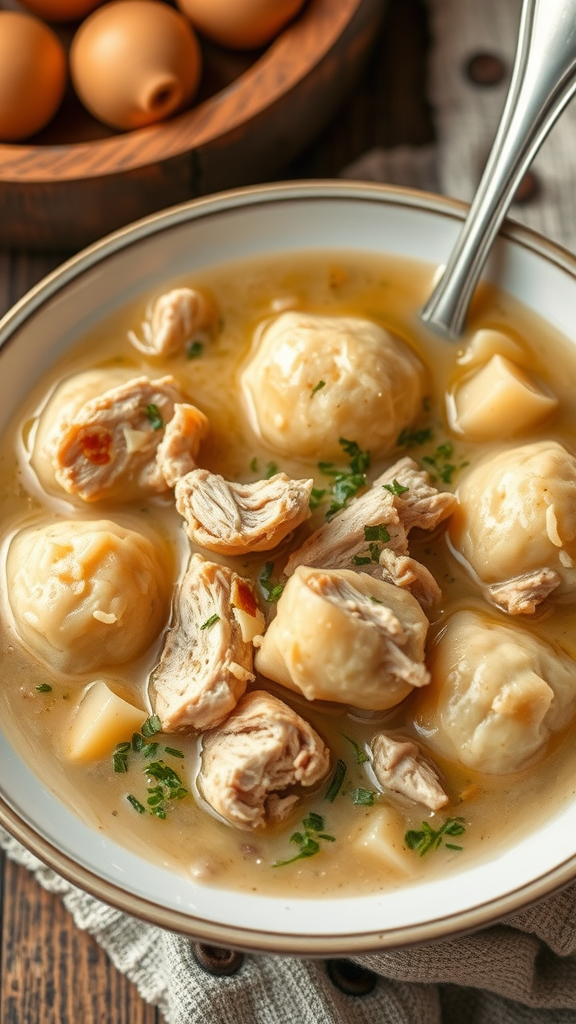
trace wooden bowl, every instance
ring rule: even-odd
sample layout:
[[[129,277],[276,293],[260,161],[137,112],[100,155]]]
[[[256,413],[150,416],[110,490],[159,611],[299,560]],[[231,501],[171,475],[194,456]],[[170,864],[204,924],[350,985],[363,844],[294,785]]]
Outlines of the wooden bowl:
[[[239,55],[204,42],[204,75],[199,101],[193,108],[167,121],[125,133],[115,133],[90,117],[70,90],[55,120],[29,143],[0,145],[0,246],[41,249],[77,249],[125,224],[160,209],[212,191],[267,180],[306,146],[334,113],[361,66],[375,32],[384,6],[381,0],[309,0],[300,14],[265,51]]]

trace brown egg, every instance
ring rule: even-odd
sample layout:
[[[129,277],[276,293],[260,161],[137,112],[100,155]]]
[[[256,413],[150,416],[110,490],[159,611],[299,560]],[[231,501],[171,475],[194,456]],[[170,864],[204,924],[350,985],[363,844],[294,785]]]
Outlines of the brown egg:
[[[102,0],[21,0],[22,4],[33,13],[40,17],[49,21],[62,22],[75,21],[85,17],[104,1]]]
[[[7,142],[18,141],[36,133],[50,121],[61,103],[66,83],[66,60],[63,48],[54,32],[32,15],[0,10],[0,140]]]
[[[114,0],[93,13],[79,28],[73,40],[70,55],[71,75],[78,96],[91,113],[105,124],[122,129],[134,129],[163,119],[185,106],[191,99],[199,82],[201,67],[200,47],[193,30],[184,17],[172,8],[156,0]]]
[[[177,0],[178,6],[201,33],[224,46],[234,49],[250,49],[260,47],[268,43],[299,10],[303,6],[304,0]]]

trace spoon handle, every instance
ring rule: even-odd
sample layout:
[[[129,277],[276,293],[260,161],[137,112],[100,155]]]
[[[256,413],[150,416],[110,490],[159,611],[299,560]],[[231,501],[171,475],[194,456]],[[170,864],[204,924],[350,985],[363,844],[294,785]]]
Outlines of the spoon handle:
[[[479,186],[466,221],[441,278],[421,313],[421,319],[437,332],[451,339],[457,339],[463,328],[469,304],[492,244],[522,178],[551,127],[576,90],[576,3],[572,0],[524,0],[522,10],[516,58],[510,87],[499,128]]]

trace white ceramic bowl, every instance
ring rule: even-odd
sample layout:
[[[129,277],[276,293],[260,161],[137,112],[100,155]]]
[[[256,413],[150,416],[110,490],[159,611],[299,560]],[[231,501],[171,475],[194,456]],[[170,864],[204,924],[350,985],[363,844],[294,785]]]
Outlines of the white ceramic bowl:
[[[36,854],[77,885],[125,911],[162,926],[213,942],[242,948],[313,955],[350,954],[437,939],[487,924],[540,898],[576,877],[576,802],[557,813],[518,844],[490,860],[446,877],[387,894],[326,900],[274,898],[202,887],[134,855],[82,823],[17,756],[7,736],[0,732],[0,822]],[[267,253],[327,249],[396,254],[431,262],[431,281],[435,266],[446,260],[466,210],[455,202],[407,190],[339,183],[303,184],[243,190],[197,201],[151,217],[104,239],[58,269],[23,298],[0,323],[0,430],[47,367],[99,318],[162,282],[226,261]],[[548,320],[576,344],[576,259],[531,232],[508,225],[496,245],[485,275]]]

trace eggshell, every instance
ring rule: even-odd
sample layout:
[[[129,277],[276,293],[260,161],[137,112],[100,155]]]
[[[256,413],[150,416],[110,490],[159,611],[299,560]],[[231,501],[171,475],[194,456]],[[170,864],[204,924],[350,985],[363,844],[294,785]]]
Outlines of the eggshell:
[[[85,17],[104,1],[102,0],[21,0],[22,4],[34,14],[49,21],[60,22],[75,21]]]
[[[195,93],[201,73],[201,56],[198,41],[191,26],[181,14],[157,0],[113,0],[90,15],[78,30],[73,40],[70,55],[71,74],[74,86],[81,101],[94,116],[114,128],[133,129],[161,120],[185,106]]]
[[[269,42],[277,35],[284,25],[294,17],[303,5],[304,0],[177,0],[178,6],[189,19],[198,31],[224,46],[234,49],[249,49],[261,47]]]
[[[7,142],[18,141],[36,133],[50,121],[60,105],[66,85],[66,60],[63,48],[53,31],[32,15],[8,11],[0,11],[0,140]]]

